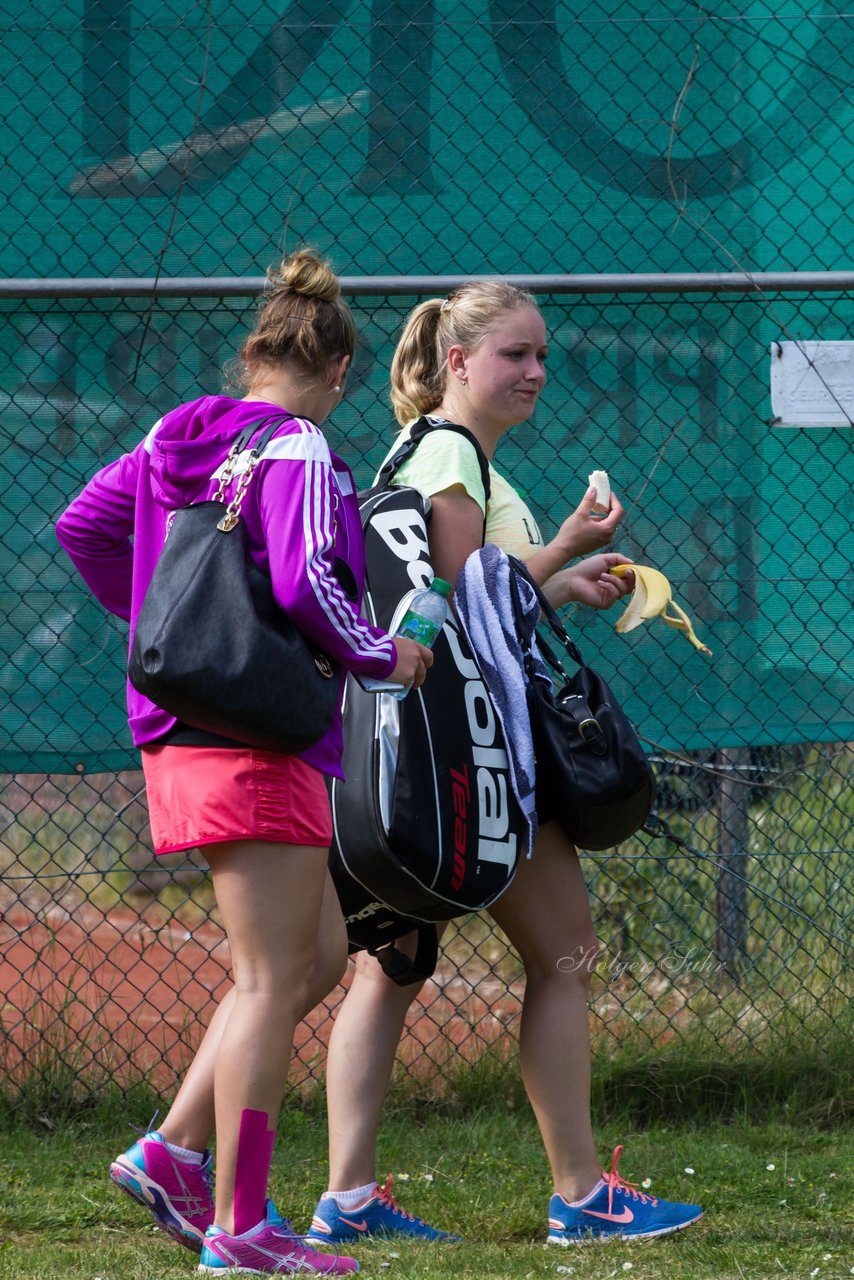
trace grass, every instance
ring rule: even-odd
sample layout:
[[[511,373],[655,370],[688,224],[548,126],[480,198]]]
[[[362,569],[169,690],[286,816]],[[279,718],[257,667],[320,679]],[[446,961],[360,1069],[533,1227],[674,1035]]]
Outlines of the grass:
[[[543,1247],[548,1173],[533,1118],[527,1107],[430,1107],[400,1099],[383,1124],[379,1168],[393,1172],[400,1202],[439,1225],[456,1228],[466,1236],[463,1245],[442,1247],[376,1242],[359,1249],[364,1275],[444,1280],[448,1277],[536,1280],[572,1274],[578,1280],[630,1275],[635,1280],[753,1280],[809,1277],[836,1280],[853,1269],[854,1134],[839,1127],[821,1130],[797,1120],[754,1125],[742,1119],[698,1125],[656,1124],[641,1130],[617,1119],[598,1129],[602,1156],[619,1140],[627,1146],[621,1170],[632,1182],[651,1177],[651,1192],[704,1204],[707,1216],[687,1232],[664,1240],[560,1250]],[[106,1165],[133,1137],[125,1122],[101,1115],[70,1125],[17,1126],[3,1134],[0,1160],[0,1276],[44,1280],[164,1280],[194,1274],[195,1259],[156,1231],[142,1210],[120,1195],[106,1178]],[[271,1181],[279,1206],[304,1227],[325,1184],[325,1122],[317,1111],[290,1108],[283,1115]]]

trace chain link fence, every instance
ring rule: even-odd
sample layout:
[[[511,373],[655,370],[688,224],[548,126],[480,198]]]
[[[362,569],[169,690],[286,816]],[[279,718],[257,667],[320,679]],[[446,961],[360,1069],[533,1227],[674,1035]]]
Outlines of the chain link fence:
[[[414,273],[541,273],[537,287],[551,337],[550,379],[535,420],[509,434],[498,459],[548,530],[578,502],[591,468],[607,469],[628,510],[619,549],[665,571],[715,654],[711,663],[658,623],[616,638],[611,615],[567,614],[581,648],[619,692],[657,763],[661,813],[683,844],[644,837],[585,861],[604,957],[594,975],[590,1020],[599,1053],[635,1052],[702,1038],[719,1053],[775,1052],[791,1038],[821,1046],[850,1005],[852,801],[852,396],[842,347],[837,372],[805,343],[846,341],[854,320],[854,278],[818,279],[850,269],[849,214],[854,198],[853,15],[838,3],[707,9],[679,0],[603,0],[578,8],[560,0],[209,0],[191,7],[168,0],[41,0],[25,9],[0,0],[0,116],[4,182],[0,242],[0,442],[7,481],[0,497],[0,699],[0,1068],[13,1090],[35,1074],[130,1088],[141,1077],[171,1089],[227,981],[228,961],[204,869],[195,858],[152,862],[142,786],[121,710],[125,636],[76,583],[53,538],[53,520],[96,468],[132,446],[177,401],[221,388],[221,370],[251,319],[257,271],[303,240],[330,254],[355,297],[361,337],[355,372],[328,435],[367,483],[392,434],[386,374],[403,315],[438,283]],[[457,1062],[504,1054],[519,1016],[522,972],[503,939],[480,917],[454,925],[401,1048],[402,1069],[440,1086]],[[321,1008],[303,1029],[296,1079],[311,1082],[321,1066],[330,1012]],[[686,273],[740,273],[726,284]],[[67,276],[102,280],[89,290]]]
[[[711,662],[658,622],[616,637],[615,613],[567,612],[582,651],[612,684],[649,746],[659,778],[659,812],[682,843],[645,836],[584,860],[604,956],[596,965],[590,1007],[595,1050],[606,1055],[702,1041],[720,1054],[777,1053],[786,1043],[827,1043],[851,1001],[850,928],[854,842],[852,631],[851,427],[843,381],[815,361],[795,376],[796,391],[814,374],[813,394],[842,425],[789,426],[769,401],[769,380],[787,342],[844,340],[854,321],[854,292],[784,289],[718,292],[683,279],[684,293],[627,277],[622,282],[554,280],[540,298],[550,337],[549,380],[534,421],[511,431],[497,456],[548,532],[581,500],[589,470],[604,466],[627,509],[618,549],[665,572],[715,655]],[[144,794],[123,716],[125,628],[89,600],[54,541],[53,520],[94,470],[134,445],[163,411],[185,398],[221,389],[221,371],[255,312],[246,282],[214,297],[177,282],[150,296],[51,297],[46,281],[39,297],[2,297],[0,393],[4,474],[0,646],[2,653],[0,852],[0,1070],[13,1090],[33,1076],[75,1078],[87,1089],[146,1080],[167,1092],[175,1085],[228,979],[228,956],[203,865],[197,856],[152,860]],[[401,1048],[401,1069],[437,1087],[458,1064],[506,1054],[518,1024],[524,980],[518,959],[485,916],[451,926],[435,977],[423,990]],[[352,285],[361,338],[348,396],[325,429],[366,484],[393,436],[386,370],[404,315],[442,281]],[[318,1077],[338,992],[302,1026],[294,1081],[309,1084]],[[575,954],[566,966],[593,963]]]

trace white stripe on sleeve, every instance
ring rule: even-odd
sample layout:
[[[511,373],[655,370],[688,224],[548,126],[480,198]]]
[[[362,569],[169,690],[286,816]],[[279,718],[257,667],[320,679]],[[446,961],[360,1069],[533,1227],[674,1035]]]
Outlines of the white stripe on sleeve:
[[[308,578],[316,599],[340,636],[353,651],[368,656],[387,656],[387,642],[374,637],[365,630],[354,626],[353,607],[346,598],[340,585],[328,572],[322,562],[323,553],[333,550],[334,542],[331,496],[327,469],[314,462],[308,462],[306,468],[306,481],[304,491],[303,519],[306,541],[306,561]]]
[[[331,466],[331,455],[325,438],[314,425],[305,420],[296,420],[303,429],[298,432],[273,438],[267,445],[260,456],[259,461],[291,460],[308,462],[313,461]],[[252,448],[247,448],[238,456],[234,471],[234,476],[238,476],[247,470]],[[212,474],[211,480],[219,480],[225,467],[225,459],[222,463]],[[313,433],[306,429],[313,427]]]
[[[156,434],[162,423],[163,420],[161,416],[147,434],[144,440],[144,448],[150,455],[153,450],[154,441]]]

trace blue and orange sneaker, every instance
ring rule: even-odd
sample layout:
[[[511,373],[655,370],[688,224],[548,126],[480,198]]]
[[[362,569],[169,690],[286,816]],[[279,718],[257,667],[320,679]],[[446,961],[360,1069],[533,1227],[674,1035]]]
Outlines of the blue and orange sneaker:
[[[689,1226],[702,1216],[703,1210],[699,1205],[668,1202],[643,1193],[636,1186],[625,1181],[618,1173],[618,1164],[623,1152],[622,1146],[617,1146],[613,1151],[611,1173],[603,1172],[601,1179],[585,1199],[569,1204],[559,1193],[552,1196],[549,1208],[549,1228],[547,1243],[566,1246],[594,1239],[629,1238],[647,1238],[671,1233]]]
[[[148,1131],[125,1153],[117,1157],[110,1167],[110,1176],[115,1184],[130,1197],[151,1211],[159,1227],[180,1244],[197,1253],[201,1251],[206,1230],[213,1223],[214,1215],[212,1156],[208,1152],[200,1165],[187,1164],[172,1155],[161,1135],[155,1131]]]
[[[396,1204],[391,1190],[392,1178],[390,1173],[383,1187],[377,1186],[375,1192],[364,1204],[353,1210],[342,1210],[333,1197],[322,1198],[318,1204],[306,1240],[313,1244],[352,1242],[369,1237],[409,1237],[436,1242],[456,1243],[460,1240],[459,1236],[433,1228],[421,1219],[405,1211]]]
[[[359,1272],[359,1263],[353,1258],[317,1252],[306,1240],[294,1233],[290,1222],[279,1215],[272,1201],[268,1201],[264,1220],[251,1230],[238,1236],[230,1235],[215,1225],[207,1229],[198,1269],[198,1273],[223,1275],[306,1274],[342,1275]]]

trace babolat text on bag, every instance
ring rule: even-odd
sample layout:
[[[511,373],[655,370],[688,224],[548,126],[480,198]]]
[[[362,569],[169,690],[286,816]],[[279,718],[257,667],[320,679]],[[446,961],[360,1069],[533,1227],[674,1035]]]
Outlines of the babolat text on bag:
[[[419,926],[480,910],[494,902],[512,881],[527,825],[510,786],[509,765],[503,733],[477,662],[452,614],[433,646],[434,663],[423,686],[400,701],[384,694],[369,694],[348,677],[345,696],[345,784],[333,779],[331,790],[334,830],[330,866],[347,924],[351,950],[376,949]],[[362,611],[369,620],[392,632],[409,592],[433,580],[428,541],[429,500],[409,487],[385,487],[362,494],[361,509],[366,546],[367,579]]]

